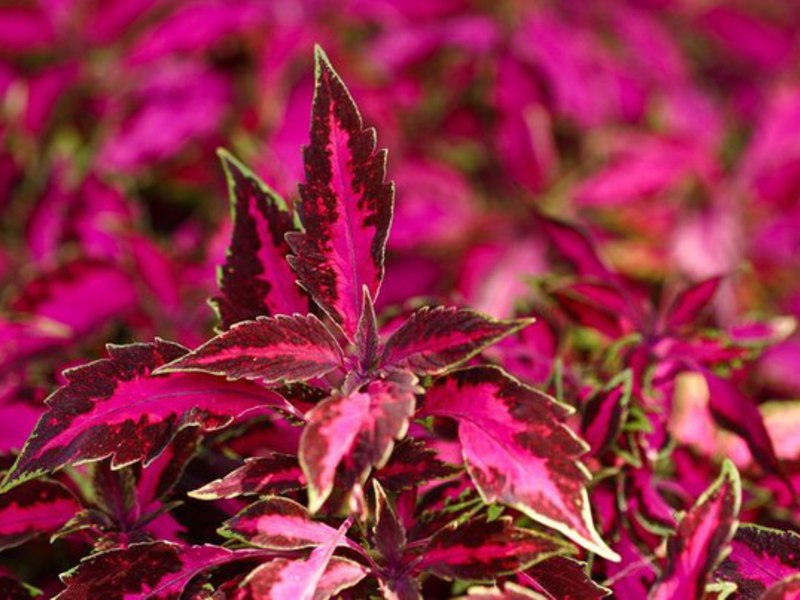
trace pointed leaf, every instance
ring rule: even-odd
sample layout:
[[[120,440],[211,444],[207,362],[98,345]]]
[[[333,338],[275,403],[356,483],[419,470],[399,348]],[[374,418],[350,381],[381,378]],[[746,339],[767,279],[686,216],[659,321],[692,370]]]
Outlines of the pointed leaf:
[[[535,563],[556,555],[570,552],[573,546],[535,531],[514,527],[508,517],[488,522],[479,518],[460,525],[451,525],[439,531],[425,548],[419,568],[445,578],[452,579],[484,580],[493,579],[499,575],[515,573]]]
[[[280,315],[270,318],[263,317],[237,324],[186,355],[158,370],[158,373],[183,372],[199,372],[225,376],[231,380],[243,378],[262,380],[266,384],[299,382],[324,375],[343,363],[343,357],[339,345],[324,324],[313,315]]]
[[[338,557],[332,558],[333,552],[342,542],[351,522],[349,518],[331,538],[326,544],[316,548],[306,560],[293,560],[278,558],[259,567],[248,575],[236,596],[236,600],[326,600],[340,591],[356,584],[366,575],[367,571],[364,567],[350,560]]]
[[[561,421],[573,411],[546,395],[515,380],[499,369],[491,367],[474,367],[449,374],[437,380],[427,394],[422,413],[449,417],[457,420],[463,455],[472,479],[486,502],[498,501],[512,506],[537,521],[554,528],[582,546],[611,560],[618,560],[618,556],[605,544],[594,529],[586,488],[589,478],[587,471],[576,459],[586,450],[585,446]]]
[[[723,427],[732,431],[742,437],[747,444],[754,458],[768,473],[782,475],[782,467],[776,455],[772,441],[765,425],[763,416],[753,398],[745,395],[729,380],[723,379],[706,371],[705,376],[709,391],[709,408],[713,417]]]
[[[55,597],[59,600],[85,600],[89,598],[138,598],[154,600],[177,600],[186,586],[195,576],[214,567],[236,561],[266,556],[263,550],[241,550],[233,551],[215,546],[183,546],[169,542],[159,542],[133,544],[126,548],[92,555],[61,577],[67,588]]]
[[[395,441],[404,436],[415,407],[416,378],[409,374],[397,373],[390,377],[372,382],[362,391],[355,391],[348,395],[335,394],[315,407],[307,416],[308,422],[301,437],[299,455],[300,463],[308,481],[309,504],[312,514],[320,508],[332,491],[335,472],[342,460],[355,481],[371,466],[382,466],[389,458]]]
[[[594,243],[590,238],[587,232],[577,226],[552,218],[542,217],[540,221],[544,231],[550,241],[561,254],[574,265],[578,273],[583,276],[590,276],[606,280],[611,273],[598,254]]]
[[[470,358],[492,344],[532,323],[533,319],[505,321],[496,320],[467,309],[439,307],[434,308],[424,307],[412,315],[387,341],[381,360],[382,365],[408,368],[418,374],[438,374]]]
[[[306,232],[288,234],[287,240],[294,253],[288,260],[297,273],[301,284],[334,321],[341,325],[348,338],[353,340],[362,310],[362,290],[365,285],[376,300],[384,272],[384,251],[392,216],[394,191],[393,184],[385,182],[386,150],[376,151],[376,135],[373,128],[364,129],[360,114],[345,85],[333,69],[323,51],[317,46],[315,80],[310,143],[304,150],[306,182],[300,186],[302,219]]]
[[[608,449],[616,439],[620,432],[626,416],[632,387],[632,374],[630,370],[626,370],[614,379],[606,386],[588,400],[583,409],[581,425],[581,433],[590,446],[592,455],[597,455]]]
[[[241,540],[263,548],[277,550],[292,550],[323,545],[336,536],[337,530],[319,521],[314,521],[305,507],[287,498],[269,497],[251,505],[232,518],[226,521],[220,531],[223,536]]]
[[[403,556],[403,551],[406,544],[406,537],[405,530],[394,508],[387,497],[383,489],[377,480],[373,480],[373,487],[375,495],[375,522],[372,533],[375,547],[386,565],[393,566],[399,566]]]
[[[424,442],[407,438],[397,444],[388,463],[374,475],[388,491],[399,492],[410,489],[435,479],[445,479],[453,477],[462,472],[461,466],[446,463],[438,458],[435,451],[427,447]]]
[[[773,529],[751,524],[743,524],[738,528],[731,545],[732,549],[730,554],[717,569],[716,576],[721,579],[735,583],[739,594],[745,598],[759,598],[768,589],[782,580],[800,572],[800,535],[794,531]]]
[[[551,295],[570,318],[583,326],[594,329],[613,339],[620,337],[629,330],[630,317],[626,318],[631,311],[615,286],[602,283],[591,283],[581,282],[552,291]]]
[[[237,497],[243,495],[277,495],[304,488],[303,473],[297,460],[294,456],[276,453],[268,457],[252,457],[245,460],[245,464],[222,478],[211,482],[200,488],[188,493],[192,497],[205,500],[212,500]]]
[[[741,497],[739,474],[732,462],[726,459],[723,463],[720,476],[703,494],[681,520],[673,537],[669,539],[667,550],[667,564],[650,596],[651,600],[665,600],[679,598],[701,598],[709,576],[728,550],[730,541],[736,529]]]
[[[50,533],[56,530],[73,517],[80,507],[73,495],[62,485],[53,481],[39,480],[26,483],[0,496],[0,551],[19,545],[38,534]]]
[[[295,276],[285,257],[290,250],[285,240],[285,233],[298,230],[292,215],[283,199],[229,153],[220,150],[219,155],[225,170],[231,202],[233,231],[225,263],[219,270],[219,284],[221,295],[212,300],[224,327],[228,328],[235,323],[254,319],[259,316],[269,316],[281,314],[306,313],[309,302],[295,282]]]
[[[109,357],[64,372],[67,383],[47,399],[48,408],[31,435],[16,463],[3,483],[7,488],[39,474],[53,471],[65,465],[112,457],[112,469],[142,460],[146,465],[157,457],[179,430],[194,424],[208,431],[222,428],[244,413],[265,411],[267,407],[282,404],[284,400],[277,393],[247,382],[230,382],[208,375],[192,373],[180,373],[154,377],[153,370],[184,355],[188,351],[180,345],[158,339],[153,343],[108,347]]]
[[[557,556],[538,563],[526,570],[525,574],[529,577],[551,598],[562,600],[597,600],[612,594],[610,590],[595,583],[588,574],[586,564],[565,556]]]
[[[672,302],[666,314],[666,327],[673,328],[693,322],[702,310],[707,307],[714,297],[723,278],[718,276],[699,282],[681,291]]]
[[[373,302],[368,289],[365,286],[363,290],[363,307],[361,317],[358,324],[355,342],[360,362],[362,372],[369,373],[377,365],[380,340],[379,335],[376,315]]]

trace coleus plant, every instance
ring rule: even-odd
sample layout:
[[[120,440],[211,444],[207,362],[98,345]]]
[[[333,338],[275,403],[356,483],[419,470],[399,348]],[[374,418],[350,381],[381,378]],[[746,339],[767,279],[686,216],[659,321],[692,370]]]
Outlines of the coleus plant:
[[[65,372],[66,384],[47,399],[47,408],[3,482],[6,495],[0,518],[10,545],[39,532],[89,536],[94,552],[61,578],[67,586],[60,598],[121,597],[207,597],[209,585],[234,598],[326,598],[341,592],[356,597],[417,598],[427,589],[448,590],[448,582],[504,582],[497,595],[533,585],[545,592],[554,578],[531,572],[518,582],[505,579],[541,564],[584,575],[576,584],[605,594],[569,556],[582,552],[612,561],[620,560],[596,532],[586,488],[591,476],[579,460],[588,447],[563,423],[573,409],[477,358],[483,349],[533,323],[532,319],[496,320],[466,308],[424,307],[381,327],[374,307],[384,275],[384,253],[393,213],[394,186],[386,180],[386,151],[376,149],[375,129],[366,128],[346,87],[318,47],[310,142],[304,149],[305,179],[296,211],[230,154],[220,153],[231,191],[234,227],[228,257],[220,272],[220,295],[212,300],[220,318],[220,333],[193,351],[167,340],[108,347],[108,357]],[[171,509],[165,499],[197,447],[198,438],[234,424],[251,431],[284,421],[290,454],[258,446],[239,468],[191,492],[192,497],[216,501],[218,509],[230,516],[242,507],[240,496],[260,496],[219,527],[226,544],[186,544],[176,523],[161,518]]]

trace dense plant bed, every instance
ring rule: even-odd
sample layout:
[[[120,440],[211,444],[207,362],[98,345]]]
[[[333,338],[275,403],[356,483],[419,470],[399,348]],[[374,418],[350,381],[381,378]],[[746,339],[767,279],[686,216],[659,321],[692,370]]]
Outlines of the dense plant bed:
[[[2,372],[0,415],[11,424],[3,445],[0,503],[0,598],[274,598],[278,599],[371,598],[577,599],[792,598],[800,596],[798,513],[797,401],[755,402],[757,362],[794,332],[791,318],[747,318],[725,327],[711,311],[735,274],[693,278],[638,277],[604,258],[591,232],[544,206],[521,206],[524,228],[505,217],[480,219],[467,228],[506,228],[509,248],[535,233],[552,269],[512,285],[503,278],[505,251],[460,239],[480,272],[474,273],[484,294],[418,294],[414,262],[393,282],[387,251],[395,210],[395,187],[387,176],[387,155],[323,50],[316,47],[310,137],[303,149],[298,198],[284,197],[227,150],[218,151],[230,194],[231,227],[216,239],[188,234],[184,242],[228,243],[210,302],[216,316],[216,335],[203,339],[204,289],[189,276],[175,287],[171,271],[191,272],[197,265],[175,264],[141,233],[121,228],[99,235],[83,221],[106,207],[112,222],[119,207],[99,180],[87,179],[79,185],[89,209],[70,225],[83,244],[119,253],[124,270],[94,253],[57,263],[13,292],[10,317],[0,321]],[[98,332],[113,342],[89,363]],[[25,377],[53,384],[47,399]],[[101,326],[123,315],[121,330]],[[413,239],[412,218],[399,233]]]

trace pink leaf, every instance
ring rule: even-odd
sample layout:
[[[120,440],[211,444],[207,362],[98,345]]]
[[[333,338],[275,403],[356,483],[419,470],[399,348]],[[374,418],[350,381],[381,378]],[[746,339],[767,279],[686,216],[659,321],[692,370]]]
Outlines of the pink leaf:
[[[498,575],[515,573],[536,563],[559,554],[572,552],[572,547],[564,542],[532,530],[523,529],[513,526],[510,518],[502,518],[489,522],[482,519],[475,519],[463,524],[446,527],[436,534],[426,547],[419,568],[448,579],[486,580]]]
[[[673,301],[668,310],[666,317],[666,327],[675,328],[696,320],[698,315],[713,300],[723,277],[712,277],[682,290]]]
[[[225,263],[219,270],[219,284],[221,295],[212,301],[218,312],[225,329],[237,322],[254,319],[259,316],[267,316],[308,312],[308,302],[295,282],[294,274],[286,261],[289,248],[284,239],[286,232],[298,230],[294,219],[284,200],[265,184],[253,173],[227,152],[220,151],[219,155],[227,176],[232,212],[233,232]]]
[[[294,253],[288,260],[299,276],[300,283],[352,340],[362,311],[362,290],[365,285],[373,299],[377,298],[384,271],[384,251],[392,216],[394,187],[385,181],[386,152],[375,150],[376,138],[374,129],[364,129],[360,114],[344,84],[331,66],[323,51],[317,46],[315,92],[312,111],[311,144],[304,149],[306,183],[300,186],[302,220],[307,232],[288,234],[287,239]]]
[[[112,457],[112,467],[117,468],[139,461],[152,462],[181,428],[193,425],[209,430],[221,429],[242,414],[281,404],[284,400],[277,393],[247,382],[228,382],[209,375],[179,373],[158,377],[150,376],[153,370],[185,354],[186,348],[157,338],[154,343],[108,346],[109,357],[64,372],[67,383],[47,398],[48,409],[40,420],[4,482],[7,487],[66,465]]]
[[[513,379],[496,367],[475,367],[454,372],[437,380],[427,394],[422,413],[456,419],[464,458],[473,481],[486,502],[498,501],[511,505],[533,519],[554,528],[582,546],[610,560],[620,559],[601,539],[594,528],[586,488],[589,478],[587,470],[576,460],[587,448],[561,421],[573,411],[552,398]]]
[[[674,535],[669,541],[667,563],[658,582],[650,595],[650,600],[671,600],[677,598],[701,598],[708,578],[726,551],[736,529],[741,497],[739,474],[732,462],[726,459],[723,463],[720,475],[681,520]]]
[[[23,543],[37,534],[50,533],[56,530],[73,517],[80,507],[73,495],[62,485],[53,481],[41,480],[26,483],[0,496],[0,551]]]
[[[735,583],[739,594],[747,598],[761,598],[765,591],[782,580],[800,572],[800,534],[789,530],[778,530],[751,524],[743,524],[738,529],[731,544],[732,552],[721,564],[715,573],[718,578]]]
[[[610,447],[616,439],[625,420],[632,387],[632,374],[630,370],[626,370],[615,378],[588,400],[584,406],[582,412],[581,433],[590,446],[592,455],[598,455]]]
[[[388,378],[374,381],[362,391],[355,391],[347,395],[336,393],[310,411],[307,417],[308,421],[301,438],[299,456],[301,465],[308,481],[309,504],[312,514],[320,508],[332,491],[335,472],[341,462],[345,460],[345,467],[355,482],[370,466],[383,466],[390,456],[395,440],[402,438],[406,433],[408,421],[415,409],[416,378],[409,374],[397,373]]]
[[[286,498],[276,497],[268,497],[249,506],[244,510],[226,522],[220,532],[224,536],[236,539],[264,548],[274,550],[294,550],[326,544],[337,535],[336,530],[320,521],[314,521],[307,510],[299,504]]]
[[[312,315],[279,315],[275,317],[259,317],[255,320],[238,323],[193,351],[158,370],[158,373],[195,372],[226,376],[230,380],[243,378],[260,380],[267,384],[299,382],[324,375],[343,363],[342,351],[335,339],[321,321]]]
[[[306,560],[275,559],[259,567],[248,575],[236,596],[236,600],[326,600],[340,591],[356,584],[366,576],[367,570],[362,566],[348,559],[332,556],[337,546],[341,544],[351,521],[349,518],[327,543],[315,549]]]
[[[424,307],[413,314],[387,341],[381,360],[382,366],[395,366],[407,368],[418,374],[438,374],[470,358],[501,339],[533,323],[535,319],[525,319],[505,321],[496,320],[467,309],[437,307],[432,309]]]
[[[235,561],[264,556],[265,552],[261,550],[230,550],[213,545],[195,546],[182,546],[171,542],[159,541],[157,542],[133,544],[123,549],[117,549],[92,555],[61,577],[67,588],[57,596],[58,600],[84,600],[88,598],[139,598],[153,600],[172,600],[180,597],[183,590],[194,577],[214,567]]]
[[[268,457],[253,457],[246,459],[244,465],[222,478],[211,482],[200,488],[188,493],[193,497],[205,500],[211,500],[256,494],[260,495],[279,494],[305,487],[302,481],[303,473],[295,456],[274,453]]]

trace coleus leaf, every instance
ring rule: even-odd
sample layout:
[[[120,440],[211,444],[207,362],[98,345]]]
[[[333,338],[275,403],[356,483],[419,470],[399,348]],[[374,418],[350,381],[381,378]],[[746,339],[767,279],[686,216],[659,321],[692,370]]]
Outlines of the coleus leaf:
[[[681,520],[673,537],[669,539],[667,550],[667,563],[655,587],[650,595],[651,600],[664,600],[678,598],[700,598],[710,575],[729,548],[729,543],[736,530],[741,498],[740,477],[733,463],[726,459],[723,463],[719,477],[703,494]]]
[[[395,441],[404,437],[408,427],[408,421],[415,409],[415,395],[418,390],[416,377],[408,373],[395,372],[347,395],[337,392],[316,406],[307,415],[308,422],[301,436],[299,454],[300,463],[308,483],[309,506],[312,513],[321,507],[332,491],[336,469],[343,462],[353,481],[357,480],[372,466],[381,467],[389,459]]]
[[[737,530],[731,545],[731,553],[720,565],[715,573],[718,578],[735,583],[739,594],[744,598],[760,598],[765,591],[781,581],[800,572],[800,534],[789,530],[780,530],[749,524],[742,524]]]
[[[315,81],[310,144],[304,148],[305,183],[300,185],[301,215],[306,232],[287,234],[287,240],[293,252],[288,258],[302,285],[316,302],[343,330],[349,339],[353,340],[362,311],[363,289],[365,285],[373,299],[377,298],[384,271],[384,252],[393,212],[394,185],[385,181],[386,150],[376,151],[376,135],[373,128],[364,129],[361,116],[345,85],[333,69],[324,52],[318,46],[315,51]]]
[[[225,263],[219,270],[219,287],[221,295],[212,300],[224,328],[228,328],[235,323],[278,314],[306,313],[309,302],[295,282],[295,276],[285,258],[290,250],[284,238],[287,232],[299,230],[294,218],[283,199],[229,153],[221,150],[219,154],[226,174],[231,202],[233,231]]]
[[[55,597],[59,600],[84,600],[88,598],[137,598],[153,600],[177,600],[188,583],[199,574],[215,567],[235,561],[267,556],[264,550],[240,550],[232,551],[221,547],[209,545],[199,546],[184,546],[169,542],[159,542],[133,544],[125,548],[95,554],[85,559],[77,567],[60,576],[67,588]]]
[[[483,519],[475,519],[459,525],[455,524],[444,528],[438,532],[424,550],[418,568],[448,579],[487,580],[503,574],[514,573],[550,557],[572,551],[572,546],[562,541],[531,530],[514,527],[510,518],[502,517],[493,521],[488,522]]]
[[[398,566],[402,558],[407,539],[404,527],[381,485],[377,480],[373,480],[373,485],[375,500],[375,521],[372,533],[375,547],[381,558],[387,565]]]
[[[587,448],[561,421],[573,411],[547,395],[523,384],[495,367],[473,367],[448,374],[436,380],[427,394],[422,413],[452,418],[458,422],[458,432],[467,469],[482,497],[488,503],[498,501],[512,506],[533,519],[557,530],[582,546],[610,560],[620,559],[601,539],[594,528],[586,488],[589,478],[588,472],[577,459]]]
[[[774,585],[762,596],[762,600],[796,600],[800,595],[800,575],[794,575]]]
[[[505,582],[501,587],[492,587],[476,586],[469,589],[468,594],[458,600],[548,600],[548,598],[538,592],[531,590],[512,582]]]
[[[28,482],[0,496],[0,551],[19,545],[36,535],[55,531],[70,519],[80,509],[80,505],[71,493],[62,485],[53,481],[40,480]]]
[[[556,556],[534,565],[526,570],[521,578],[526,584],[535,588],[550,600],[598,600],[611,594],[611,590],[595,583],[587,573],[586,564],[566,556]]]
[[[616,439],[621,429],[625,419],[632,389],[632,374],[630,370],[626,370],[611,381],[588,400],[582,409],[581,432],[583,437],[590,445],[592,455],[598,455],[610,447]]]
[[[322,522],[313,520],[306,508],[290,499],[273,496],[254,503],[232,518],[226,521],[220,531],[221,535],[243,541],[263,548],[275,550],[294,550],[323,545],[336,536],[338,531]]]
[[[19,581],[11,577],[0,575],[0,598],[7,600],[30,600],[33,598],[41,597],[41,591]]]
[[[43,473],[50,472],[66,465],[112,457],[112,469],[141,461],[147,464],[157,457],[180,429],[194,424],[207,431],[222,428],[243,414],[261,412],[272,406],[282,405],[284,399],[274,392],[248,382],[229,382],[213,376],[196,373],[177,373],[160,376],[150,376],[155,369],[184,355],[188,350],[177,344],[158,339],[154,342],[108,347],[109,357],[64,372],[67,383],[46,400],[48,408],[37,425],[4,482],[6,488]]]
[[[558,251],[573,264],[580,275],[608,279],[611,272],[598,255],[595,245],[586,232],[577,226],[550,217],[541,217],[540,222],[546,235]]]
[[[367,575],[367,570],[356,562],[340,557],[333,557],[334,550],[342,541],[352,519],[347,519],[325,544],[316,548],[307,559],[292,560],[285,558],[279,558],[263,564],[248,575],[235,596],[236,600],[326,600],[340,591],[356,584]]]
[[[681,291],[674,299],[666,312],[665,323],[668,328],[675,328],[693,322],[701,311],[708,306],[715,296],[723,277],[718,276],[703,280]]]
[[[257,494],[262,495],[280,494],[304,487],[303,473],[296,457],[284,454],[274,453],[268,457],[253,457],[246,459],[244,465],[220,479],[211,482],[200,488],[188,493],[192,497],[204,500],[212,500]]]
[[[223,375],[232,380],[243,378],[260,380],[267,384],[299,382],[324,375],[343,363],[342,351],[332,334],[318,318],[310,314],[306,316],[301,315],[269,317],[260,317],[255,320],[238,323],[186,355],[159,369],[157,373],[182,372],[197,372]]]
[[[381,359],[381,365],[407,368],[418,374],[439,374],[456,365],[467,360],[492,344],[534,322],[534,318],[504,321],[493,319],[471,310],[449,307],[422,308],[412,315],[387,341]]]
[[[406,438],[397,444],[388,462],[375,475],[385,489],[394,492],[404,491],[435,479],[446,479],[456,476],[462,471],[461,467],[447,463],[439,459],[433,449],[427,447],[423,441]]]
[[[582,325],[596,330],[613,339],[617,338],[625,334],[628,330],[626,326],[630,319],[624,319],[628,311],[627,306],[615,287],[604,283],[593,283],[581,282],[560,288],[551,292],[552,296],[571,319]],[[622,306],[626,306],[624,310],[620,310]]]

